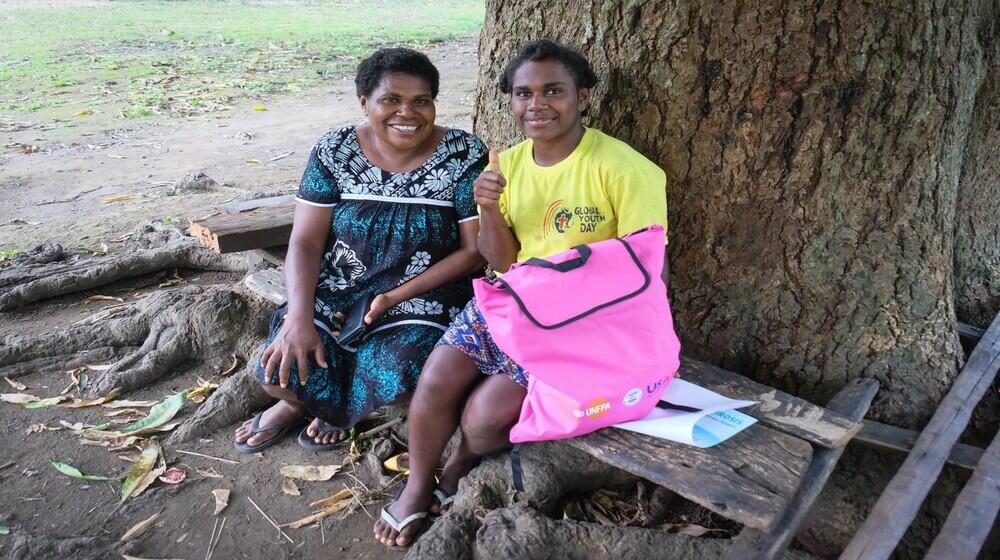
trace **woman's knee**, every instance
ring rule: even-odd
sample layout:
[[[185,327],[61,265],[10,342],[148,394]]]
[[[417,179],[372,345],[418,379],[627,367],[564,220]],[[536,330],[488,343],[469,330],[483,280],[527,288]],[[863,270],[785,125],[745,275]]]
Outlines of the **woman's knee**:
[[[478,379],[479,373],[471,359],[459,350],[445,346],[438,346],[433,350],[425,363],[418,380],[417,395],[425,397],[445,398],[465,395]]]

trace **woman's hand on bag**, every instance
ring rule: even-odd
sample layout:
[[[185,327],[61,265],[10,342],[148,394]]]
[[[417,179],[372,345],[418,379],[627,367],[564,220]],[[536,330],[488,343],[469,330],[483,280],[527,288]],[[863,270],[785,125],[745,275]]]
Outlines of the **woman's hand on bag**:
[[[506,185],[506,181],[500,172],[496,150],[490,150],[490,168],[482,172],[474,183],[473,187],[474,201],[481,207],[485,209],[497,209],[500,197]]]
[[[376,295],[373,299],[369,309],[364,318],[364,323],[367,325],[371,325],[389,309],[398,303],[398,302],[387,293]]]
[[[265,379],[270,380],[275,370],[278,370],[280,387],[287,388],[291,372],[292,364],[296,364],[299,381],[302,385],[306,383],[310,369],[310,357],[314,360],[317,365],[324,368],[328,367],[324,353],[322,341],[315,326],[311,320],[290,320],[286,319],[279,334],[269,347],[264,351],[261,360],[265,368]]]

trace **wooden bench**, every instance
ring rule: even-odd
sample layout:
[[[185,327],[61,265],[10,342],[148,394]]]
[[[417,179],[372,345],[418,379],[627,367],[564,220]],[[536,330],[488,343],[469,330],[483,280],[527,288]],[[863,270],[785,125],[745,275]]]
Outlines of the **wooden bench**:
[[[911,524],[949,457],[954,455],[957,441],[967,426],[975,407],[992,384],[1000,367],[1000,313],[998,315],[975,346],[966,364],[929,422],[917,439],[911,452],[881,495],[865,522],[841,555],[841,559],[888,559]],[[981,456],[971,477],[956,500],[944,525],[928,552],[927,559],[972,559],[976,558],[994,524],[1000,505],[1000,435]]]
[[[836,465],[848,441],[903,452],[913,451],[907,461],[926,452],[927,435],[863,419],[879,387],[875,380],[852,380],[824,408],[711,365],[683,358],[679,376],[731,398],[759,401],[745,412],[758,419],[758,424],[713,448],[699,449],[627,431],[607,429],[569,441],[574,446],[619,468],[655,482],[708,509],[744,525],[744,530],[732,541],[729,558],[776,558],[787,547]],[[245,250],[269,250],[270,262],[281,263],[290,230],[293,204],[287,199],[278,201],[251,201],[224,208],[225,214],[192,224],[192,231],[208,246],[222,252]],[[965,423],[955,433],[934,445],[937,470],[946,462],[974,470],[985,451],[955,442]],[[969,507],[979,507],[972,498],[996,480],[998,461],[992,461],[993,468],[977,471],[956,507],[952,525],[969,523]],[[283,278],[280,270],[266,269],[249,274],[244,282],[250,290],[278,304],[285,303]],[[970,367],[984,369],[979,344],[952,392],[970,398],[966,378],[972,375],[982,384],[982,374],[966,374]],[[960,324],[963,341],[968,345],[981,336],[996,348],[996,321],[987,333]],[[901,496],[911,492],[910,485],[899,484],[888,510],[891,514]],[[921,486],[911,497],[914,514],[925,494]],[[884,524],[878,523],[875,529],[859,532],[859,539],[867,533],[880,540]],[[996,440],[985,453],[987,458],[996,458],[1000,445]],[[905,530],[912,518],[895,522]],[[867,550],[849,557],[845,557],[869,558]],[[926,461],[921,469],[925,480],[928,470]],[[995,348],[992,361],[998,360]]]

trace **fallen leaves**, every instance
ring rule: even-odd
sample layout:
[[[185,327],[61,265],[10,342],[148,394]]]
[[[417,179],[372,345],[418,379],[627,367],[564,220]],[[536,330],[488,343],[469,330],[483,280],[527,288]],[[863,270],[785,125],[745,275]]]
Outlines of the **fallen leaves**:
[[[139,459],[130,470],[121,488],[121,501],[122,503],[132,496],[136,496],[140,494],[155,480],[159,473],[153,475],[154,467],[161,457],[162,450],[158,442],[153,441],[144,448]],[[160,469],[160,473],[164,472]]]
[[[301,494],[300,490],[293,480],[289,478],[285,478],[282,484],[281,488],[283,493],[287,495],[298,496]]]
[[[341,466],[333,465],[320,466],[306,465],[288,465],[280,468],[280,473],[286,477],[293,479],[308,481],[328,481],[341,470]]]
[[[54,460],[50,460],[50,464],[58,471],[63,474],[79,480],[96,481],[111,480],[111,478],[99,475],[94,475],[82,473],[79,469],[69,464]]]
[[[101,198],[100,201],[103,204],[111,204],[116,202],[120,202],[134,200],[140,197],[139,195],[133,194],[123,194],[114,196]]]
[[[153,526],[161,514],[157,513],[131,527],[120,539],[120,542],[127,542],[136,539],[146,532],[149,528]]]
[[[158,480],[166,484],[174,485],[179,484],[185,480],[187,474],[185,470],[177,467],[170,467],[162,476],[158,476]]]
[[[113,389],[107,394],[100,398],[84,400],[74,398],[72,403],[59,404],[62,408],[81,408],[102,405],[115,399],[121,392],[120,388]]]
[[[62,395],[59,396],[41,399],[30,402],[24,404],[23,407],[27,409],[32,409],[45,408],[57,405],[70,397]]]
[[[230,490],[226,489],[216,489],[212,491],[215,503],[215,507],[213,515],[217,515],[223,511],[228,505],[230,494]]]
[[[203,402],[209,394],[219,387],[218,383],[213,383],[200,379],[199,378],[200,385],[187,391],[187,398],[192,401],[199,404]]]
[[[138,435],[155,431],[156,429],[170,421],[182,408],[186,399],[186,392],[181,392],[166,399],[162,402],[152,407],[146,417],[117,431],[119,435]]]
[[[109,296],[105,295],[98,294],[85,298],[81,303],[91,303],[97,301],[115,301],[119,303],[124,303],[124,299],[120,297]]]
[[[8,527],[0,526],[0,535],[7,535],[10,533],[10,529]]]
[[[19,382],[13,380],[5,376],[4,379],[11,387],[18,391],[25,391],[27,388],[27,386]]]
[[[350,505],[354,494],[346,488],[327,498],[310,503],[310,507],[317,511],[311,515],[285,525],[290,528],[295,529],[320,521],[328,516],[346,509]]]
[[[156,406],[159,401],[154,401],[148,400],[144,401],[126,400],[118,400],[113,402],[101,405],[105,408],[119,409],[120,408],[146,408]]]
[[[0,401],[16,404],[24,404],[40,400],[36,396],[24,393],[4,393],[0,395]]]

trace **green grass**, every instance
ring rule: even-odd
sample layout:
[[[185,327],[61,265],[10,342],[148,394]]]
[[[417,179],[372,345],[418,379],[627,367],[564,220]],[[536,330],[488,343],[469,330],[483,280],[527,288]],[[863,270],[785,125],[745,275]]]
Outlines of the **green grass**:
[[[419,48],[435,42],[469,36],[484,22],[484,0],[429,0],[413,2],[398,0],[292,1],[151,1],[112,2],[98,7],[63,9],[44,7],[0,10],[0,111],[31,112],[66,104],[73,111],[106,104],[126,118],[162,114],[186,114],[221,110],[238,99],[301,91],[331,78],[350,74],[360,58],[378,46],[401,45]]]

